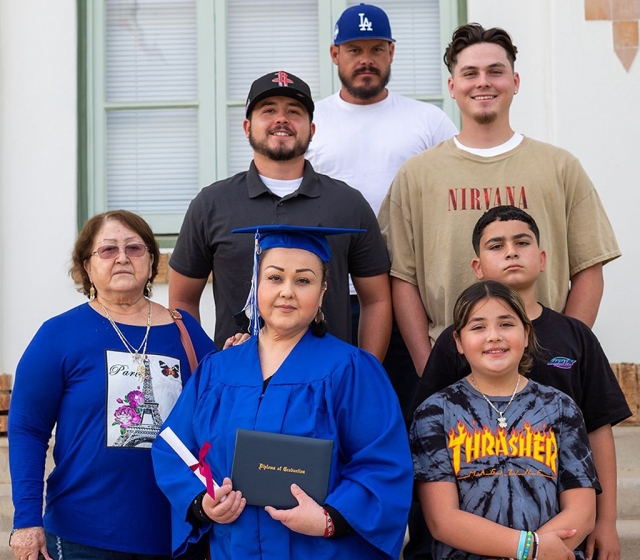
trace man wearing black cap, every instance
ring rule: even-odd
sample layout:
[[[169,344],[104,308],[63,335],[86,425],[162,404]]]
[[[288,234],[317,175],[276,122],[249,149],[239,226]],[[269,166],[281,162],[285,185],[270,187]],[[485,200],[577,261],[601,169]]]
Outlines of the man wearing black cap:
[[[253,83],[247,100],[244,131],[255,153],[249,170],[204,188],[190,204],[170,264],[172,270],[169,287],[169,305],[188,311],[199,319],[199,301],[209,276],[213,271],[213,287],[216,310],[215,343],[221,349],[226,338],[238,331],[233,316],[243,309],[249,292],[252,266],[251,249],[252,240],[231,236],[231,230],[260,223],[367,229],[367,234],[338,236],[330,241],[333,257],[329,273],[329,288],[324,299],[323,310],[331,333],[346,341],[351,341],[348,275],[352,276],[362,307],[359,345],[382,359],[386,351],[391,323],[391,303],[388,274],[389,261],[374,213],[360,193],[341,182],[316,173],[304,154],[315,131],[313,120],[314,105],[308,85],[290,72],[278,71],[264,75]]]

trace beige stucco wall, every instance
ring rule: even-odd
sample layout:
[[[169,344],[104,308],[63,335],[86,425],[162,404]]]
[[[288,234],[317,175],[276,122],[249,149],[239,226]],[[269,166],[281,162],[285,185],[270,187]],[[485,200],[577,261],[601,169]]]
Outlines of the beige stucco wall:
[[[605,294],[594,330],[612,362],[640,362],[640,348],[635,322],[640,313],[640,300],[637,294],[638,278],[640,274],[640,242],[636,233],[640,204],[640,54],[627,72],[614,51],[611,21],[586,21],[585,16],[585,0],[536,0],[468,0],[468,18],[485,26],[501,26],[510,32],[519,51],[516,67],[521,76],[521,87],[512,109],[512,125],[520,132],[567,149],[579,158],[596,186],[616,232],[624,256],[605,267]]]
[[[70,247],[75,236],[76,209],[76,8],[74,0],[43,2],[39,0],[1,0],[0,5],[0,198],[0,370],[11,374],[25,346],[43,320],[70,307],[78,299],[66,274]]]

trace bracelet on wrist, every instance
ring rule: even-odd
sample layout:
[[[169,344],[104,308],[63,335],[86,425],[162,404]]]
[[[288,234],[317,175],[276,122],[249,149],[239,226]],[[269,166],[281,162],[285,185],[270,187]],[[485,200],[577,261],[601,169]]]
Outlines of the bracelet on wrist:
[[[516,560],[527,560],[531,548],[534,541],[534,534],[530,531],[520,531],[520,536],[516,556]]]
[[[525,541],[525,545],[521,559],[522,560],[527,560],[532,545],[533,539],[533,533],[529,531],[527,534]]]
[[[533,531],[533,543],[531,555],[531,560],[538,560],[538,559],[539,537],[537,533]]]
[[[326,526],[323,537],[327,538],[331,538],[334,536],[335,532],[334,524],[332,519],[330,515],[327,511],[326,509],[323,509],[326,521]]]

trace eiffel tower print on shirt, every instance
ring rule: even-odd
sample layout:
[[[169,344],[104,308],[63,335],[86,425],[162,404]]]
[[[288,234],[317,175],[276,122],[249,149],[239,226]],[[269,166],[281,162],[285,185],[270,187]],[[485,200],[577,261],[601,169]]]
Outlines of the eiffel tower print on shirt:
[[[155,401],[151,371],[148,357],[144,357],[144,361],[143,388],[142,392],[143,398],[143,402],[138,404],[136,409],[141,419],[138,423],[130,425],[122,429],[120,437],[114,442],[114,446],[119,447],[137,447],[143,444],[152,444],[160,430],[163,422],[158,409],[158,403]]]

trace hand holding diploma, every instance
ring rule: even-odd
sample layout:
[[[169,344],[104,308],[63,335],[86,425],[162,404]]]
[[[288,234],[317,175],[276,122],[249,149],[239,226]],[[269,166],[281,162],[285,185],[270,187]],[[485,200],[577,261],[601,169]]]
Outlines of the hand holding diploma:
[[[231,479],[227,477],[223,481],[223,486],[216,490],[216,495],[220,499],[214,499],[208,493],[203,497],[202,506],[206,515],[216,523],[231,523],[237,519],[244,509],[246,504],[246,500],[240,491],[233,491]]]
[[[220,489],[217,483],[213,480],[210,469],[204,459],[211,445],[204,446],[200,451],[200,460],[197,459],[177,436],[169,426],[161,431],[159,435],[163,438],[200,480],[207,489],[207,493],[215,502],[216,496]],[[220,503],[226,499],[223,494],[218,503]]]
[[[291,492],[298,502],[298,506],[291,509],[277,509],[270,506],[265,506],[265,511],[275,520],[279,521],[289,529],[298,533],[310,536],[324,536],[326,526],[326,516],[324,512],[324,508],[309,496],[296,484],[291,484]]]

